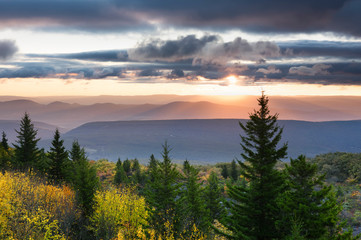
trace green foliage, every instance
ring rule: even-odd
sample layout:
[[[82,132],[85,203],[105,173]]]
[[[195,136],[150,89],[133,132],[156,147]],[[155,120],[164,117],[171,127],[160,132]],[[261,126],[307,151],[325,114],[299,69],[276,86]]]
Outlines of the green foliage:
[[[60,134],[58,129],[56,129],[50,150],[48,153],[49,160],[49,178],[57,183],[59,183],[65,180],[69,180],[70,162],[68,158],[68,153],[65,149],[64,145],[64,140],[60,140]]]
[[[2,148],[6,151],[8,151],[10,147],[9,148],[8,141],[8,140],[6,136],[5,132],[2,132],[2,139],[1,144]]]
[[[129,180],[123,167],[122,163],[120,159],[119,158],[116,164],[116,172],[114,178],[114,184],[117,186],[122,183],[125,184],[129,182]]]
[[[206,208],[206,203],[204,197],[202,185],[198,176],[199,171],[193,167],[188,164],[185,170],[185,182],[181,192],[180,207],[182,209],[182,213],[183,231],[191,234],[191,230],[193,226],[205,233],[209,231],[209,226],[211,222],[209,215],[209,209]]]
[[[219,180],[217,175],[213,170],[208,178],[208,183],[204,191],[204,197],[206,201],[206,205],[209,210],[209,215],[212,223],[215,219],[221,219],[223,216],[224,212],[224,208],[221,204],[224,200],[222,196],[222,190],[219,184]]]
[[[26,112],[21,120],[20,129],[16,131],[18,135],[16,142],[18,144],[14,144],[15,151],[14,162],[14,166],[19,169],[24,170],[33,168],[36,164],[37,158],[39,154],[39,149],[37,148],[37,144],[40,139],[37,136],[37,131],[34,127],[28,114]]]
[[[37,162],[36,163],[36,168],[38,172],[40,175],[45,176],[48,174],[50,167],[50,160],[45,152],[46,151],[42,148],[40,151]]]
[[[283,217],[278,224],[280,229],[284,231],[284,236],[290,236],[293,234],[290,230],[293,228],[292,224],[297,218],[298,228],[298,235],[306,239],[318,239],[322,238],[333,239],[337,239],[340,230],[338,225],[339,221],[339,214],[342,208],[338,203],[334,192],[332,186],[325,185],[324,179],[324,175],[317,175],[317,168],[316,164],[307,163],[305,156],[301,155],[296,159],[291,159],[290,165],[286,165],[285,171],[287,178],[287,191],[279,198],[279,204]]]
[[[71,156],[75,156],[73,150],[74,148],[77,154],[78,154],[76,160],[73,164],[74,164],[74,174],[72,182],[73,186],[76,191],[76,195],[77,201],[85,215],[88,216],[92,211],[94,201],[94,197],[95,193],[99,186],[99,180],[97,176],[95,167],[90,165],[88,160],[82,153],[84,152],[83,148],[78,148],[79,144],[77,142],[73,142],[73,147],[71,152]]]
[[[224,179],[226,179],[230,176],[229,175],[228,169],[226,164],[225,164],[221,166],[222,169],[221,174]]]
[[[232,181],[237,181],[239,177],[239,172],[238,174],[237,166],[235,160],[232,160],[231,165],[231,172],[230,174]]]
[[[166,228],[167,224],[173,226],[176,232],[179,231],[179,217],[178,200],[180,185],[178,182],[179,178],[179,173],[169,157],[170,150],[167,141],[163,146],[162,157],[163,155],[163,161],[156,164],[156,166],[152,166],[149,173],[152,177],[148,179],[147,187],[145,191],[146,199],[151,208],[152,214],[151,225],[155,230],[158,237],[159,235],[162,239],[167,237],[166,234],[167,230]]]
[[[342,182],[340,183],[349,182],[361,182],[361,153],[351,153],[338,152],[334,153],[321,154],[310,160],[311,162],[316,163],[320,172],[321,173],[326,175],[326,180],[329,182]]]
[[[246,135],[241,136],[242,141],[241,145],[243,150],[242,156],[245,162],[239,162],[241,169],[241,174],[250,182],[245,186],[239,185],[229,186],[228,195],[230,199],[227,203],[229,213],[221,222],[233,233],[227,238],[234,239],[268,239],[277,238],[278,234],[275,230],[275,224],[279,210],[276,206],[276,199],[282,193],[284,184],[280,172],[275,169],[275,166],[278,161],[286,156],[287,145],[286,144],[277,149],[277,146],[281,139],[282,129],[276,124],[277,120],[277,115],[270,115],[268,107],[268,98],[263,94],[258,100],[259,110],[250,115],[250,119],[245,125],[239,123]]]

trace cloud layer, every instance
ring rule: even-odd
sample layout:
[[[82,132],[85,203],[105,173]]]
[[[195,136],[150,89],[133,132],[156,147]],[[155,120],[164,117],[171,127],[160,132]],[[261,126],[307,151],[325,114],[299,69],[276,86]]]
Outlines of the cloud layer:
[[[240,29],[257,32],[304,32],[329,31],[357,36],[361,36],[361,26],[356,22],[361,22],[361,2],[356,0],[310,0],[298,1],[276,0],[271,1],[267,0],[232,0],[214,1],[194,0],[174,1],[152,0],[57,0],[53,1],[33,0],[0,1],[0,27],[34,27],[54,29],[60,29],[65,27],[90,31],[122,31],[153,29],[157,26],[182,28],[189,27],[203,29]]]
[[[18,48],[15,43],[15,41],[7,40],[0,40],[0,60],[7,60],[11,58],[18,50]]]

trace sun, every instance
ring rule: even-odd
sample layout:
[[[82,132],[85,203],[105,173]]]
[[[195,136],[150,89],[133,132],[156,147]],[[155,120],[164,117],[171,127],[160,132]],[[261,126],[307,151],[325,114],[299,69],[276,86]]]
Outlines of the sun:
[[[238,81],[238,78],[236,76],[232,75],[231,75],[227,77],[226,78],[227,82],[228,80],[229,85],[236,85]]]

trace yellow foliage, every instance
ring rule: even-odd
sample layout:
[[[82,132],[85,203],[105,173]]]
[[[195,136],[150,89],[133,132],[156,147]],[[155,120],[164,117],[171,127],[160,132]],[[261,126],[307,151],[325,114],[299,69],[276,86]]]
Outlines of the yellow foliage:
[[[34,177],[23,173],[12,173],[6,172],[3,174],[0,173],[0,239],[66,239],[65,235],[70,232],[70,227],[77,215],[75,203],[75,194],[67,186],[57,187],[48,184]]]
[[[95,196],[95,205],[93,214],[90,219],[91,223],[90,229],[94,231],[97,237],[105,239],[146,239],[146,233],[144,228],[147,224],[149,213],[146,207],[145,199],[137,195],[132,188],[126,188],[122,189],[112,189],[105,191],[98,191]]]

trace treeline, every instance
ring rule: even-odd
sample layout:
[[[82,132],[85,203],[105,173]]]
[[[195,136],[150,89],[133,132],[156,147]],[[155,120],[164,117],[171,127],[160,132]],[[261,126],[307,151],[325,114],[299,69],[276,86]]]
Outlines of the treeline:
[[[277,115],[271,115],[268,106],[268,98],[263,95],[258,99],[259,109],[255,110],[246,124],[239,124],[246,134],[241,137],[242,161],[234,160],[229,164],[219,164],[216,169],[205,176],[200,173],[200,169],[185,160],[182,166],[175,166],[170,156],[171,149],[166,141],[163,146],[161,160],[151,155],[147,166],[140,165],[138,160],[118,160],[114,168],[115,174],[109,174],[107,170],[95,171],[101,167],[87,159],[84,149],[75,140],[70,151],[65,150],[58,129],[55,133],[49,152],[37,148],[36,131],[27,113],[21,122],[17,140],[12,149],[8,144],[5,133],[3,133],[0,154],[2,173],[0,177],[0,185],[12,190],[5,191],[1,187],[0,194],[0,238],[9,239],[179,239],[358,239],[341,219],[342,203],[337,200],[337,191],[325,181],[325,174],[320,174],[318,165],[309,161],[303,156],[293,159],[281,169],[279,163],[287,154],[287,144],[279,145],[282,135],[282,128],[277,125]],[[28,182],[27,187],[19,185],[21,181]],[[23,225],[27,227],[25,231],[19,231]],[[106,181],[112,176],[111,182]]]

